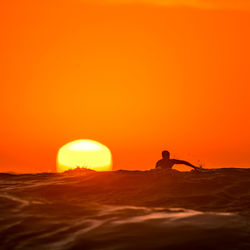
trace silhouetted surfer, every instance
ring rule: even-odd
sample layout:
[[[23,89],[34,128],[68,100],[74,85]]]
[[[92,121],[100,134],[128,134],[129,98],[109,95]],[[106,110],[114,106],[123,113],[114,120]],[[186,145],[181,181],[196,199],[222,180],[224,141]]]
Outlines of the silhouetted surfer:
[[[197,167],[186,161],[174,159],[170,159],[170,153],[167,151],[163,151],[162,154],[162,159],[157,162],[155,168],[168,169],[172,169],[173,165],[178,164],[183,164],[191,167],[195,169],[199,169],[201,168]]]

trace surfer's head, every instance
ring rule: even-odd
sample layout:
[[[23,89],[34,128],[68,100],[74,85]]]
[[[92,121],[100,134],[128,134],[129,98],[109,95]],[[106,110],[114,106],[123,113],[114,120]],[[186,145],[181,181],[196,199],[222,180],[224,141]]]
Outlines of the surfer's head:
[[[162,156],[163,158],[167,158],[167,160],[170,156],[170,155],[169,151],[162,151]]]

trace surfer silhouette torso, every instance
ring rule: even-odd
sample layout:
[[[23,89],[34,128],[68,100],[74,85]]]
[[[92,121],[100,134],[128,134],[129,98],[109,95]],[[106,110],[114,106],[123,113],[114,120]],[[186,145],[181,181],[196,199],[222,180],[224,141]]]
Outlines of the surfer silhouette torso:
[[[168,169],[172,169],[172,167],[176,164],[183,164],[191,167],[195,169],[197,169],[199,168],[186,161],[174,159],[170,159],[170,153],[167,151],[163,151],[162,154],[162,159],[157,162],[155,168]]]

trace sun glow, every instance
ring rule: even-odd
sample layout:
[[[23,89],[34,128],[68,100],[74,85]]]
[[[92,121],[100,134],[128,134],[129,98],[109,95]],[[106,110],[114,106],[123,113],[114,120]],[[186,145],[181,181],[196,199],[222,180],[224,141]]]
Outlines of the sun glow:
[[[98,171],[108,171],[112,170],[112,156],[110,150],[104,145],[100,143],[93,140],[82,139],[80,140],[76,140],[66,144],[59,149],[57,156],[57,172],[63,172],[70,169],[74,169],[78,167],[82,167]]]

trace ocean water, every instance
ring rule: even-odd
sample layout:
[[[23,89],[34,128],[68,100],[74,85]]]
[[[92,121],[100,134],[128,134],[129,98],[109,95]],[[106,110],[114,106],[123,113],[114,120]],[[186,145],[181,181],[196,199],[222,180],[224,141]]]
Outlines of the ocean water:
[[[119,171],[106,173],[84,172],[80,175],[68,174],[48,174],[22,175],[0,174],[0,249],[120,249],[250,249],[250,169],[223,169],[200,173],[188,173],[149,171]]]

